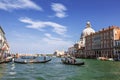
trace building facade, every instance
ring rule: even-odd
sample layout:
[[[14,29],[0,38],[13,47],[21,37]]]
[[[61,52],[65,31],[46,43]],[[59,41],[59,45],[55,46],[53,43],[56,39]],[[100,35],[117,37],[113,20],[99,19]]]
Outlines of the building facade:
[[[91,24],[92,23],[88,22],[87,21],[85,29],[83,30],[81,34],[80,39],[77,43],[74,44],[75,51],[73,52],[75,52],[75,56],[78,57],[85,57],[84,52],[85,54],[85,48],[86,40],[86,36],[90,35],[91,34],[95,33],[95,31],[96,30],[92,29]]]
[[[10,55],[10,49],[9,45],[5,36],[5,32],[3,30],[1,26],[0,29],[0,59],[6,57],[9,53]]]
[[[117,48],[120,38],[120,28],[116,26],[108,26],[110,27],[101,30],[92,34],[86,36],[85,39],[85,43],[86,41],[85,46],[85,57],[88,58],[94,58],[101,57],[114,58],[117,54],[118,56],[119,50],[118,46]]]
[[[114,43],[115,46],[114,47],[115,59],[116,60],[120,60],[120,40],[115,40]]]
[[[69,47],[67,52],[68,52],[69,55],[74,56],[75,56],[75,53],[76,49],[73,45],[72,47]]]

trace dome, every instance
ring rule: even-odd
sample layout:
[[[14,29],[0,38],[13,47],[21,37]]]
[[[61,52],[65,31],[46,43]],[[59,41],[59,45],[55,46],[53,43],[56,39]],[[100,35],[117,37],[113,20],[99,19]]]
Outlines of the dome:
[[[84,37],[91,34],[91,33],[95,33],[95,30],[91,28],[90,22],[87,22],[86,25],[86,27],[83,31],[81,35],[81,37]]]
[[[82,35],[85,36],[92,34],[90,33],[95,33],[95,31],[90,27],[85,29],[84,28]]]

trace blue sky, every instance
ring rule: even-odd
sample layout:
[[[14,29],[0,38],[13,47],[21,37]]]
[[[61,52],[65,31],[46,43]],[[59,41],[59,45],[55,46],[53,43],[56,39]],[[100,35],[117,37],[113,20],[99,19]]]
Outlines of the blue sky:
[[[0,24],[4,30],[6,34],[6,37],[10,46],[11,52],[17,53],[52,53],[56,50],[67,50],[68,47],[72,46],[75,42],[79,40],[81,34],[86,25],[86,22],[90,20],[92,27],[95,31],[99,31],[100,29],[105,28],[112,25],[120,26],[120,0],[0,0]]]

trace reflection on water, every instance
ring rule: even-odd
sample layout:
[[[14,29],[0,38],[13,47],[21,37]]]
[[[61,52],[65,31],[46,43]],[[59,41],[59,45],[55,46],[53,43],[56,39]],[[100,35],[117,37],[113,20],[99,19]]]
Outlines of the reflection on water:
[[[13,63],[12,62],[10,70],[8,74],[12,76],[14,76],[16,73],[15,69],[14,71],[15,67],[15,64]]]
[[[60,60],[60,58],[53,58],[51,62],[41,64],[19,64],[13,63],[15,64],[10,63],[6,64],[0,64],[0,80],[120,80],[120,62],[101,61],[88,59],[82,59],[82,61],[85,61],[85,65],[81,66],[67,65],[62,64]]]
[[[15,64],[13,64],[15,63],[11,64],[11,70],[14,70],[15,68]]]

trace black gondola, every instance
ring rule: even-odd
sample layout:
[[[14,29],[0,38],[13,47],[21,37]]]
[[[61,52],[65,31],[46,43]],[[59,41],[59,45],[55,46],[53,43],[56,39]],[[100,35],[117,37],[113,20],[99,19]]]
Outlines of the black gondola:
[[[48,60],[39,61],[35,60],[26,60],[22,61],[16,60],[13,62],[22,64],[33,63],[45,63],[51,61],[53,59],[50,59]]]
[[[27,64],[27,61],[26,60],[22,61],[14,60],[14,63],[26,64]]]
[[[36,61],[32,60],[34,61],[30,61],[27,63],[45,63],[51,61],[53,59],[49,59],[49,60],[38,61],[34,60]]]
[[[63,64],[72,65],[84,65],[86,63],[82,62],[78,62],[72,63],[66,61],[62,59],[61,60]]]

